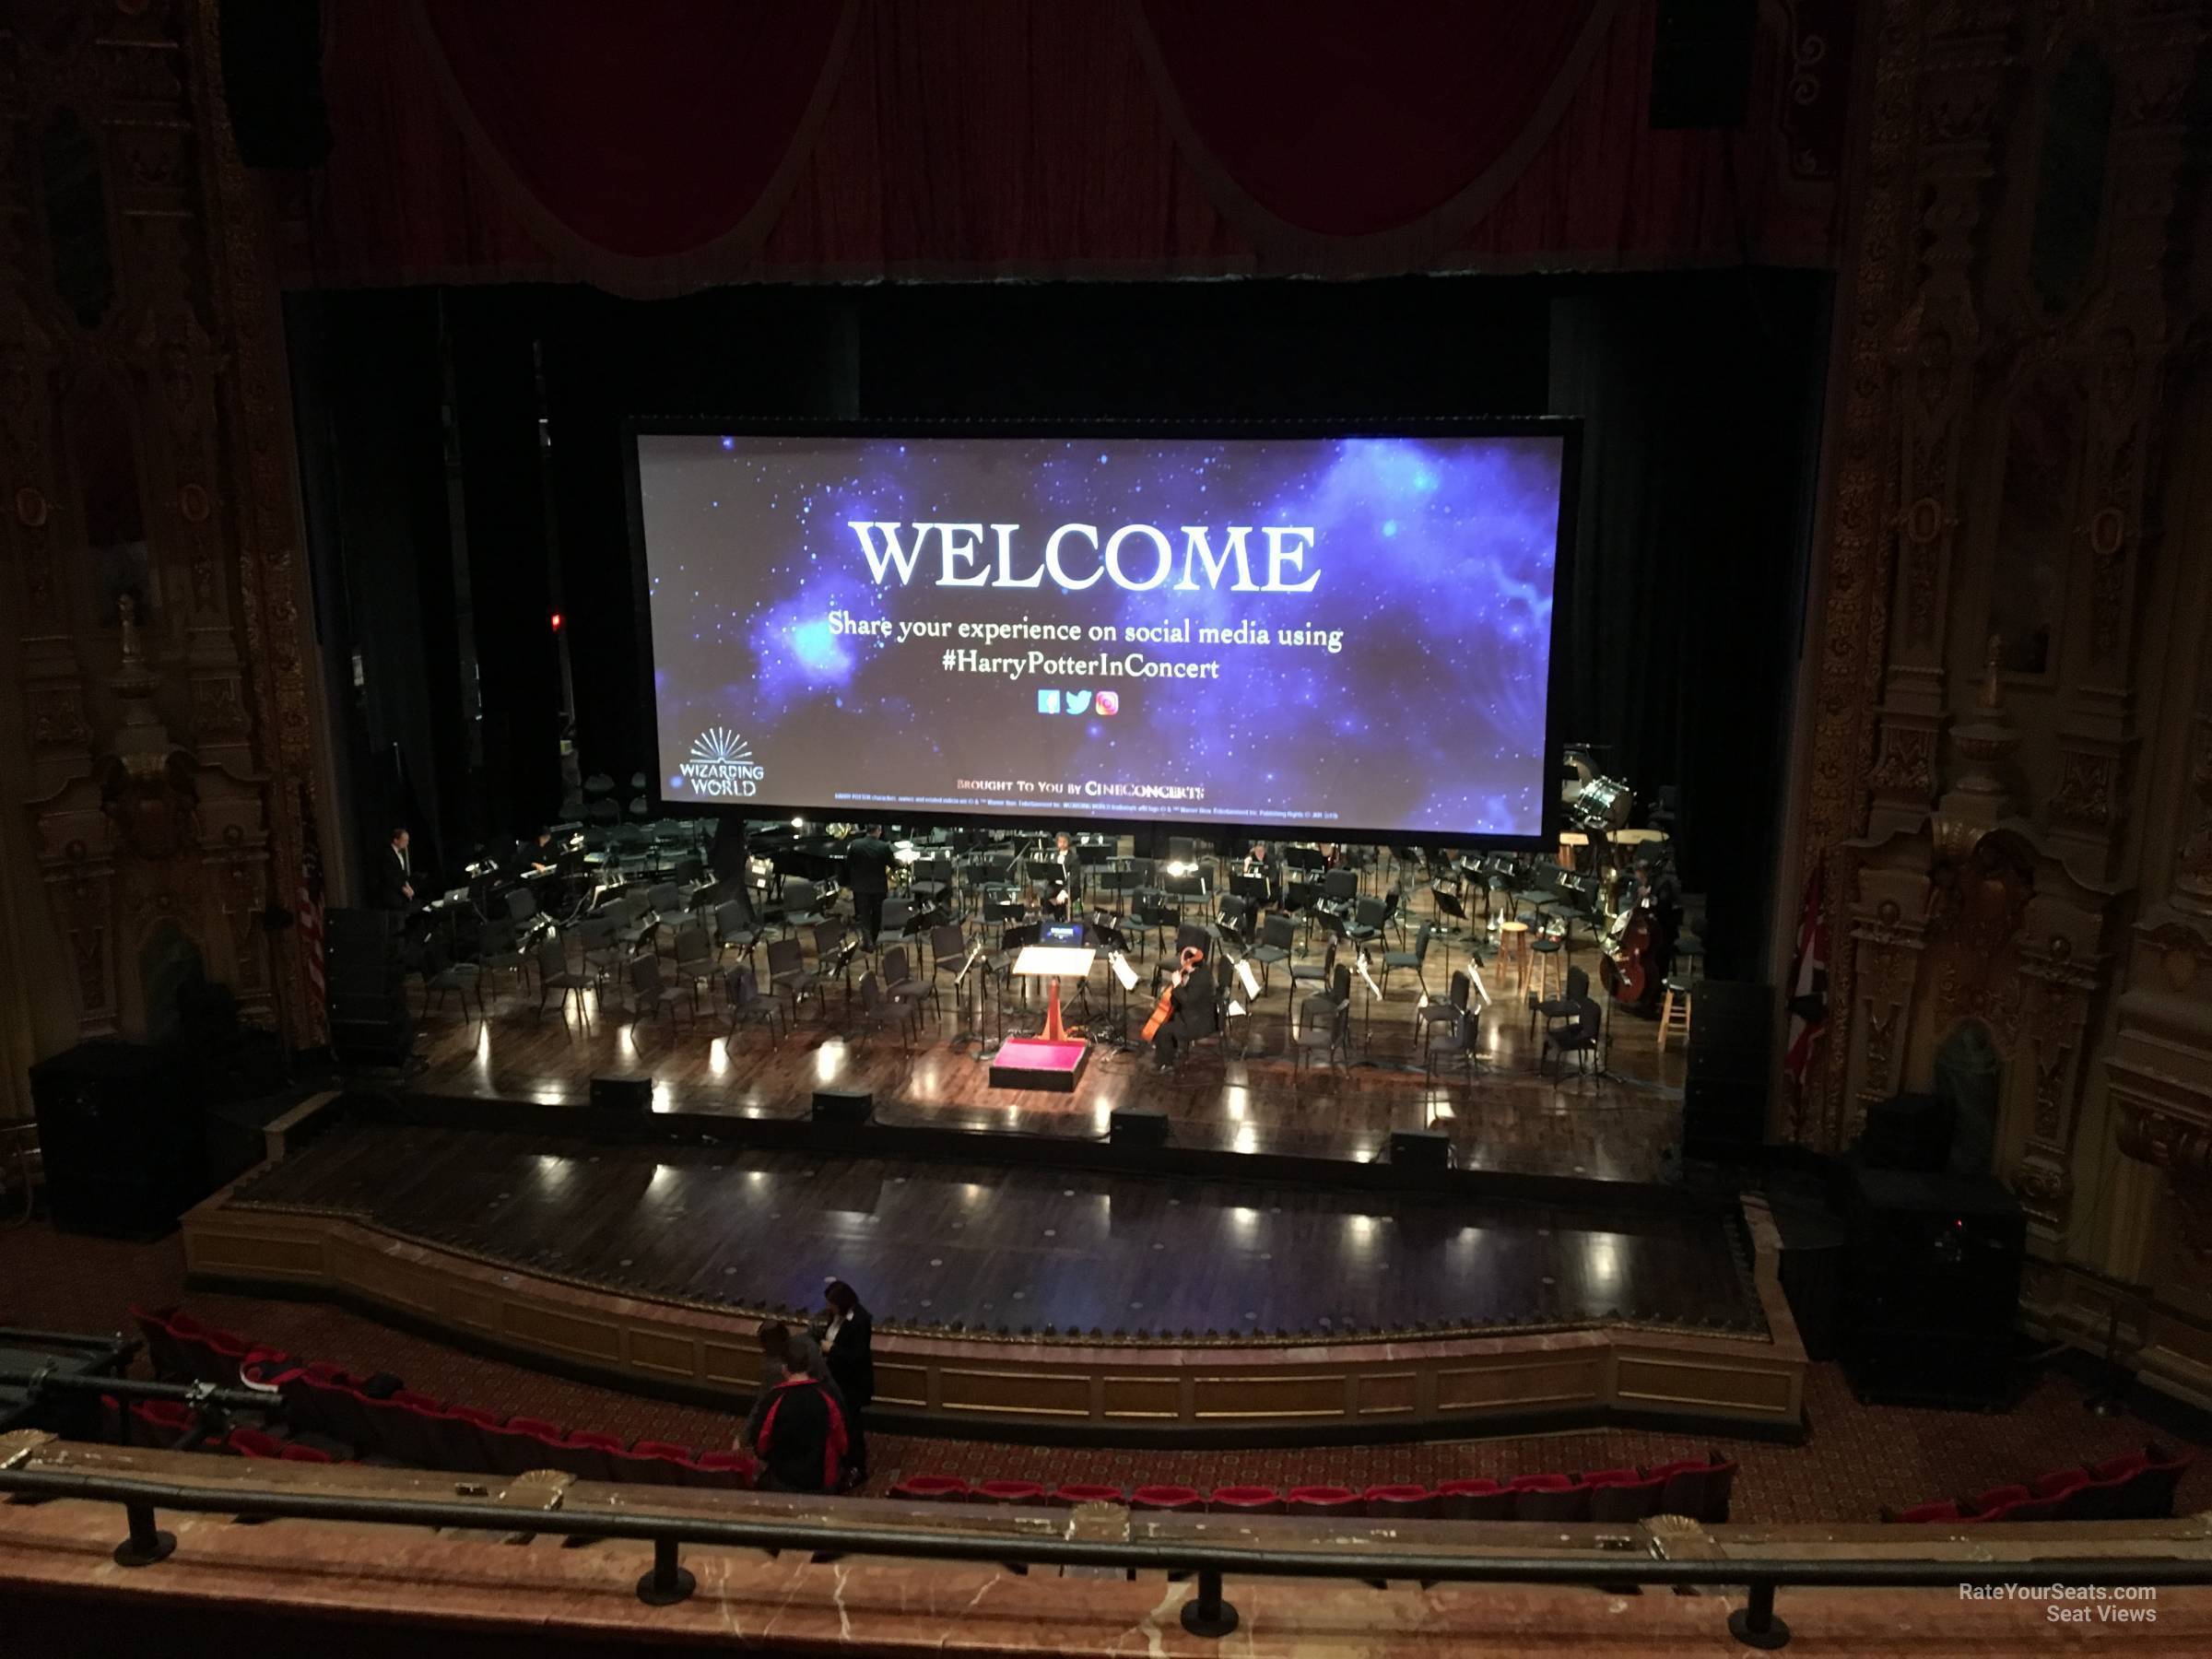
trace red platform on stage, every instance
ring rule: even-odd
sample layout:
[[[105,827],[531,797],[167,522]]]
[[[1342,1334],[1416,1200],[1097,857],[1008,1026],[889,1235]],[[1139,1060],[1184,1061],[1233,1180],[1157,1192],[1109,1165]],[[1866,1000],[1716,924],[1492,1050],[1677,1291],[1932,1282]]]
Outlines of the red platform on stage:
[[[1090,1052],[1088,1042],[1073,1040],[1054,1040],[1045,1037],[1013,1037],[1006,1040],[991,1061],[990,1080],[992,1087],[1073,1093]]]

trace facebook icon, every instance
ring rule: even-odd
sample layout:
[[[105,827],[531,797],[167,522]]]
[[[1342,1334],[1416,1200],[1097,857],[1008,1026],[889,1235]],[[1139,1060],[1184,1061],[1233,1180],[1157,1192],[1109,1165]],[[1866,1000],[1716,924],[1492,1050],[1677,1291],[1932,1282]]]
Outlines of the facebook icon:
[[[1040,688],[1037,693],[1037,709],[1040,713],[1055,714],[1060,712],[1060,691],[1056,688]]]

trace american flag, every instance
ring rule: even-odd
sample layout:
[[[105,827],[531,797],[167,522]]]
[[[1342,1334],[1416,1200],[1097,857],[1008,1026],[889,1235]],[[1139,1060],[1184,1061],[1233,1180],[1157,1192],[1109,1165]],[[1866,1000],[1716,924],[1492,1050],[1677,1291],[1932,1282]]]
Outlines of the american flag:
[[[1828,966],[1826,932],[1823,907],[1824,887],[1822,866],[1816,861],[1806,886],[1788,992],[1789,1038],[1783,1069],[1801,1093],[1810,1076],[1814,1052],[1827,1028]]]
[[[301,849],[297,910],[302,961],[308,991],[310,1034],[316,1039],[327,1039],[327,1018],[324,949],[324,877],[312,794],[307,784],[300,784]]]

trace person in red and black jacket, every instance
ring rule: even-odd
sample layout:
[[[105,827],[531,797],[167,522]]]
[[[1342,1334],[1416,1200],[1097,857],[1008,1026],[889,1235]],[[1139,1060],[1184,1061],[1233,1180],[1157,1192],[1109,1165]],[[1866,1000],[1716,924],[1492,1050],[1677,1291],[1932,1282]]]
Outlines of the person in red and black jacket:
[[[837,1488],[848,1445],[845,1414],[827,1385],[808,1373],[805,1358],[794,1351],[785,1355],[783,1381],[772,1390],[752,1449],[763,1466],[758,1483],[759,1489],[826,1494]]]

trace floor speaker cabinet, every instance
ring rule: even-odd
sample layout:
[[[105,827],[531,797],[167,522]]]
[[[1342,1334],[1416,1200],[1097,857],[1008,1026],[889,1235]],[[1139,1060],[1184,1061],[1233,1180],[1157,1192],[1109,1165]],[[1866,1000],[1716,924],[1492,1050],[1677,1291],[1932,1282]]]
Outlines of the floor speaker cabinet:
[[[1700,1159],[1724,1159],[1764,1142],[1772,1066],[1771,1047],[1777,1002],[1774,988],[1761,983],[1701,980],[1694,982],[1691,1025],[1685,1073],[1683,1135],[1686,1152]]]
[[[203,1112],[174,1057],[165,1051],[114,1040],[97,1040],[34,1064],[29,1070],[50,1212],[57,1229],[120,1237],[150,1239],[168,1231],[184,1211],[206,1195]]]
[[[654,1085],[651,1077],[594,1077],[590,1083],[589,1102],[592,1107],[641,1114],[652,1112]]]
[[[1953,1108],[1944,1096],[1930,1094],[1900,1094],[1869,1107],[1856,1152],[1866,1168],[1933,1172],[1944,1171],[1949,1163],[1953,1136]]]
[[[1453,1146],[1447,1134],[1432,1130],[1397,1130],[1390,1133],[1388,1160],[1393,1167],[1440,1171],[1452,1168]]]
[[[371,909],[337,909],[328,913],[325,977],[333,1054],[341,1066],[400,1067],[406,1065],[414,1052],[414,1024],[406,995],[401,953],[404,917],[398,912]]]
[[[1159,1148],[1167,1145],[1169,1135],[1169,1119],[1164,1110],[1147,1106],[1113,1109],[1110,1117],[1110,1145],[1120,1149]]]
[[[864,1125],[870,1121],[873,1112],[873,1095],[867,1090],[826,1088],[815,1090],[812,1099],[812,1116],[815,1122],[853,1126]]]
[[[1990,1177],[1874,1169],[1848,1163],[1842,1180],[1848,1256],[1843,1311],[1843,1358],[1855,1389],[1866,1399],[1989,1408],[2009,1403],[2014,1381],[2013,1339],[2025,1247],[2026,1219],[2017,1199]]]

